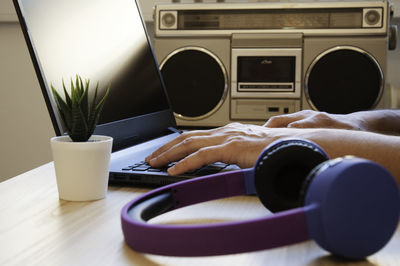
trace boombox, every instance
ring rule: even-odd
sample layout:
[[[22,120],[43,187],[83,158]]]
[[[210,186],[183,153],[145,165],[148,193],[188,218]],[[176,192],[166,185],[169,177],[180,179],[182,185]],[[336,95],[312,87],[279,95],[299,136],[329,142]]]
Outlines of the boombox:
[[[164,4],[156,5],[154,11],[155,30],[154,49],[178,125],[185,126],[221,126],[234,121],[262,124],[271,116],[290,113],[305,109],[311,109],[339,114],[384,107],[384,90],[388,49],[394,49],[396,45],[397,29],[390,24],[393,11],[388,1],[378,0],[374,1],[273,2],[255,3],[220,3]]]

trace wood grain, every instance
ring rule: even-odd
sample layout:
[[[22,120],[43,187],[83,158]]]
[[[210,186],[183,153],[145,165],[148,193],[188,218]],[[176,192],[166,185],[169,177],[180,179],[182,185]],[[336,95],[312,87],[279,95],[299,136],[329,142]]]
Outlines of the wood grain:
[[[183,258],[143,254],[133,251],[125,244],[120,223],[120,211],[127,202],[147,191],[146,189],[119,187],[110,187],[106,199],[89,202],[71,202],[59,200],[56,184],[53,163],[50,163],[1,183],[0,184],[0,265],[186,265],[292,265],[400,265],[400,234],[399,229],[386,247],[366,260],[358,262],[351,262],[338,259],[321,249],[312,241],[270,250],[232,255],[208,257]],[[172,224],[179,223],[197,223],[227,221],[270,215],[261,205],[256,197],[243,196],[209,202],[178,210],[156,218],[151,222]]]

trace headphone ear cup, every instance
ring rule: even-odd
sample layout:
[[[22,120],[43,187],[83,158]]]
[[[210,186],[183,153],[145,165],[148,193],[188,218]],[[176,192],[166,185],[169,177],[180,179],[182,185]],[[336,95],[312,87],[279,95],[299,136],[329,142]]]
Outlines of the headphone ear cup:
[[[338,256],[354,259],[362,259],[378,251],[388,242],[398,226],[400,211],[400,194],[395,180],[388,171],[376,163],[364,159],[344,157],[332,160],[320,165],[316,171],[313,179],[310,174],[310,181],[305,198],[305,205],[315,209],[306,213],[308,235],[318,243],[321,247]]]
[[[266,208],[273,212],[276,212],[293,208],[300,206],[299,198],[299,194],[302,188],[304,181],[313,168],[329,158],[326,154],[317,144],[304,140],[297,140],[289,139],[274,143],[266,148],[257,161],[255,168],[255,186],[259,198]]]
[[[311,183],[316,176],[325,169],[329,166],[329,162],[332,162],[329,160],[326,161],[321,163],[312,169],[311,171],[304,180],[299,193],[299,204],[300,206],[304,206],[305,204],[305,200],[307,193],[307,191]]]

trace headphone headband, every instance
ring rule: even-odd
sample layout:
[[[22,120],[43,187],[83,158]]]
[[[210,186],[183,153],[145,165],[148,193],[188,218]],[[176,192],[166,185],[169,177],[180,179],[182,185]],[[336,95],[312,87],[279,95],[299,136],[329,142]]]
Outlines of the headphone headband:
[[[121,216],[122,226],[126,241],[133,249],[143,252],[162,255],[183,256],[204,256],[239,253],[240,252],[261,250],[304,241],[308,239],[307,232],[306,218],[303,208],[292,209],[278,214],[247,221],[229,222],[201,225],[150,225],[145,222],[158,215],[180,208],[202,202],[226,197],[246,195],[246,178],[253,169],[246,169],[232,172],[194,179],[170,185],[153,191],[129,203],[123,208]]]

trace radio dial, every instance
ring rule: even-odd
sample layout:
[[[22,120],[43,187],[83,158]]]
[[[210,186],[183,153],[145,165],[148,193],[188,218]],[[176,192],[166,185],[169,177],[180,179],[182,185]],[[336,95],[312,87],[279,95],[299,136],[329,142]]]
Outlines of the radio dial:
[[[160,20],[160,29],[169,30],[177,29],[177,11],[169,11],[163,10],[159,12]]]
[[[365,20],[368,25],[373,25],[377,24],[380,20],[380,14],[375,10],[371,10],[367,12],[365,16]]]
[[[175,24],[175,22],[176,20],[174,15],[170,13],[165,13],[167,14],[164,14],[162,18],[162,22],[166,27],[170,27]]]

